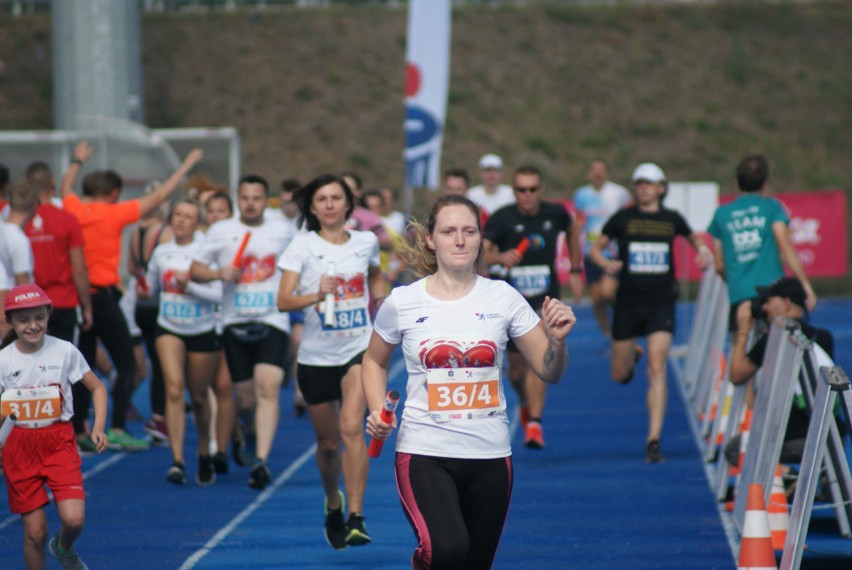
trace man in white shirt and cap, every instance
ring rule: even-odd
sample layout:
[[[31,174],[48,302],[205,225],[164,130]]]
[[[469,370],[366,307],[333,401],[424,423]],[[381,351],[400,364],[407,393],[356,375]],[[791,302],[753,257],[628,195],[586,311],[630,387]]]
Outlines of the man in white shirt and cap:
[[[483,183],[469,189],[466,196],[481,208],[489,215],[501,208],[515,203],[515,196],[511,186],[500,183],[504,166],[502,159],[498,155],[489,153],[482,156],[479,161],[479,170]]]

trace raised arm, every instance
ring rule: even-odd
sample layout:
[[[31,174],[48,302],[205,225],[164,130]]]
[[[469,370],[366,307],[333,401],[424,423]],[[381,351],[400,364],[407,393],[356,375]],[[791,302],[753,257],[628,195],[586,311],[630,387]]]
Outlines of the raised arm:
[[[203,150],[196,148],[189,152],[189,153],[181,164],[169,178],[149,194],[144,195],[138,198],[140,206],[141,216],[144,216],[169,198],[173,192],[177,189],[180,182],[183,178],[203,157]]]
[[[74,194],[74,184],[84,163],[91,157],[94,147],[89,141],[83,140],[76,145],[71,162],[62,179],[60,184],[61,198],[63,199]]]
[[[546,297],[542,310],[542,316],[539,325],[520,337],[513,339],[516,345],[524,356],[537,376],[547,383],[553,384],[558,383],[567,365],[568,356],[565,338],[576,322],[576,318],[571,308],[565,305],[559,300]]]

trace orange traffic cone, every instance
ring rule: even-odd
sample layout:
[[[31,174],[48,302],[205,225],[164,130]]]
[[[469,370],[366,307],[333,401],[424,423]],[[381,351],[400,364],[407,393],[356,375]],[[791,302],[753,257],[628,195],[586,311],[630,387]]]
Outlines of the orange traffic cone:
[[[776,560],[774,555],[768,517],[761,484],[750,484],[748,492],[748,496],[737,570],[777,570]]]
[[[777,465],[776,472],[773,481],[769,502],[767,509],[768,516],[773,548],[776,550],[783,550],[789,525],[789,513],[785,489],[781,473],[781,466]]]

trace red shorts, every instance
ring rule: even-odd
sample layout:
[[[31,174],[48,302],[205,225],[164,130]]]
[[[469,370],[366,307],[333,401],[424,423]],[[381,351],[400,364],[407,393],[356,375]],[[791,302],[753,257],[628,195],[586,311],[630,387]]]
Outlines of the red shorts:
[[[45,484],[52,491],[57,503],[69,499],[85,499],[81,469],[81,459],[77,449],[73,425],[69,422],[58,422],[49,426],[31,429],[16,427],[12,430],[2,451],[3,467],[5,474],[10,509],[12,513],[23,514],[33,511],[49,503],[49,498],[45,488]]]

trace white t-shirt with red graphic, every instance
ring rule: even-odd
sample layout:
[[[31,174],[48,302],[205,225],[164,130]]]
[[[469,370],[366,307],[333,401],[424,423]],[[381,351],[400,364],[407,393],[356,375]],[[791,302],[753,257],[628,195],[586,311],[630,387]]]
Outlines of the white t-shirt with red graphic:
[[[71,385],[81,380],[90,369],[80,351],[71,343],[45,334],[43,346],[35,353],[22,353],[14,342],[0,352],[0,391],[3,409],[15,414],[21,427],[40,427],[58,420],[69,421],[73,415],[73,401]]]
[[[250,237],[240,263],[242,277],[238,283],[223,282],[222,318],[224,326],[252,322],[264,323],[288,333],[290,329],[289,314],[277,310],[277,294],[281,276],[276,266],[276,261],[289,244],[293,237],[292,229],[278,220],[265,220],[260,226],[249,226],[242,223],[237,216],[216,222],[210,227],[195,256],[195,260],[209,266],[225,267],[232,263],[246,232],[250,232]]]
[[[506,401],[501,379],[503,353],[508,339],[523,336],[539,323],[539,319],[526,300],[507,283],[478,277],[473,289],[462,298],[450,301],[433,298],[426,290],[427,277],[408,286],[395,288],[379,309],[374,329],[389,344],[402,344],[408,374],[407,393],[397,440],[397,451],[422,455],[459,458],[497,458],[511,455]]]
[[[300,295],[314,293],[319,290],[320,277],[328,271],[329,263],[333,263],[337,286],[334,308],[335,322],[333,326],[325,326],[323,316],[324,302],[306,307],[303,334],[297,357],[297,363],[318,366],[336,366],[344,364],[368,347],[371,328],[369,305],[368,274],[370,267],[379,268],[379,252],[378,239],[374,233],[352,230],[348,241],[342,244],[331,244],[312,231],[295,237],[278,262],[278,269],[282,271],[292,271],[300,274],[295,294]]]
[[[196,240],[188,244],[181,245],[173,241],[161,244],[154,249],[148,265],[147,276],[150,285],[153,289],[152,295],[159,291],[160,299],[157,323],[163,328],[178,335],[196,335],[208,332],[215,328],[218,320],[216,309],[222,298],[222,284],[218,281],[203,284],[190,282],[183,286],[179,284],[178,277],[188,274],[191,263],[200,245],[200,240]]]

